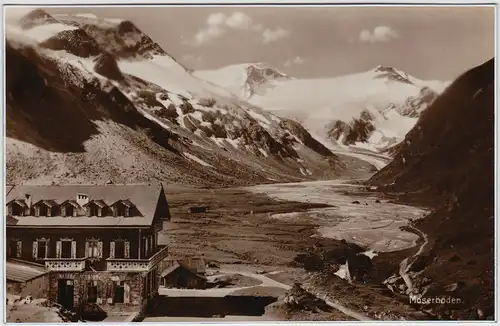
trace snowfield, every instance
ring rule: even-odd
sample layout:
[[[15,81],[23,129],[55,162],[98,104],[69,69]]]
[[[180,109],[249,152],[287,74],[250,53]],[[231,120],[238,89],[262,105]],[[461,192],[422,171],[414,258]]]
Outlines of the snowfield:
[[[23,30],[23,34],[31,38],[36,40],[38,42],[42,42],[56,35],[61,32],[69,30],[74,30],[78,28],[76,27],[63,24],[55,23],[53,24],[49,24],[36,26],[28,30]]]
[[[120,70],[125,73],[135,76],[155,84],[173,93],[184,96],[189,99],[195,94],[199,96],[210,96],[215,94],[221,96],[232,96],[231,93],[219,87],[212,85],[189,74],[182,66],[169,56],[161,56],[157,55],[149,60],[120,60],[118,63]]]
[[[296,120],[302,124],[309,132],[321,138],[327,142],[331,142],[328,136],[329,124],[338,120],[348,123],[354,118],[359,118],[362,112],[368,112],[373,118],[373,123],[376,129],[365,144],[359,142],[355,144],[378,151],[395,144],[403,139],[407,132],[415,125],[417,118],[401,115],[395,108],[391,108],[391,103],[398,107],[403,106],[410,97],[418,97],[422,88],[427,87],[439,94],[448,86],[449,82],[431,81],[423,81],[396,69],[379,66],[369,71],[333,78],[311,79],[282,78],[261,80],[253,86],[252,93],[248,93],[247,68],[254,64],[243,64],[230,66],[215,70],[195,71],[194,75],[208,80],[224,87],[247,100],[251,103],[277,115]],[[389,74],[385,69],[391,69]]]

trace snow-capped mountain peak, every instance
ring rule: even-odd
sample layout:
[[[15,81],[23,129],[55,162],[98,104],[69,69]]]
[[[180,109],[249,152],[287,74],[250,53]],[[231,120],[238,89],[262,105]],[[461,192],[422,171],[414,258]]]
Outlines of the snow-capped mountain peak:
[[[231,66],[212,71],[198,71],[193,74],[217,84],[227,87],[240,96],[246,98],[252,103],[268,110],[279,116],[294,119],[301,122],[313,135],[327,144],[334,142],[333,146],[351,145],[368,146],[372,149],[381,150],[400,141],[415,123],[420,113],[432,102],[436,95],[444,89],[444,83],[437,81],[423,81],[393,67],[380,65],[368,71],[333,78],[305,79],[292,78],[288,76],[271,79],[257,78],[250,92],[248,88],[247,75]]]
[[[45,11],[42,9],[35,9],[27,14],[21,18],[19,22],[21,27],[24,29],[28,29],[39,25],[57,23],[58,21],[53,17]]]
[[[374,78],[379,79],[384,79],[388,81],[393,81],[410,84],[414,84],[411,79],[416,79],[406,73],[396,69],[392,67],[382,65],[378,65],[372,70],[375,74]]]
[[[271,87],[276,82],[293,79],[291,77],[269,64],[264,62],[257,63],[248,63],[231,65],[215,70],[203,70],[193,72],[194,75],[200,78],[212,81],[214,75],[216,76],[215,81],[216,84],[225,88],[239,96],[247,99],[258,93],[261,94],[265,93],[266,88]]]
[[[290,78],[290,77],[276,68],[271,66],[270,64],[263,62],[259,62],[261,63],[248,64],[246,69],[248,78],[257,81],[260,79],[265,80],[272,80],[284,78],[286,79]]]
[[[7,130],[10,166],[15,167],[26,161],[42,161],[55,150],[67,166],[81,171],[82,164],[92,163],[96,168],[87,168],[83,174],[70,172],[60,175],[59,171],[47,171],[53,180],[88,178],[111,174],[118,178],[142,180],[153,175],[163,180],[185,179],[210,180],[229,182],[246,182],[250,180],[294,180],[322,176],[335,175],[346,167],[336,162],[340,159],[314,138],[300,124],[276,116],[236,96],[225,88],[215,85],[192,74],[132,23],[127,21],[110,21],[90,15],[59,15],[53,20],[39,12],[27,16],[43,17],[47,23],[28,29],[16,28],[7,37],[8,80],[7,85],[9,123]],[[254,86],[288,79],[284,74],[261,63],[239,67],[245,82]],[[46,113],[50,116],[51,131],[47,132],[40,124],[48,123]],[[22,148],[33,147],[28,160]],[[119,159],[125,153],[136,158],[125,161]],[[11,178],[15,178],[19,170],[9,169]],[[66,123],[69,115],[76,121],[70,124]],[[16,47],[12,46],[15,37]]]

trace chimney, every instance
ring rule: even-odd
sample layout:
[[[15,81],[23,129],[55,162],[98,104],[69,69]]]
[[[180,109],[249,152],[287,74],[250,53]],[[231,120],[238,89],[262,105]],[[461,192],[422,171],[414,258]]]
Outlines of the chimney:
[[[76,197],[76,201],[81,207],[89,202],[89,196],[86,194],[81,193],[77,193]]]
[[[25,193],[25,202],[29,210],[30,209],[31,209],[32,200],[32,196],[31,195],[27,193],[26,195]]]

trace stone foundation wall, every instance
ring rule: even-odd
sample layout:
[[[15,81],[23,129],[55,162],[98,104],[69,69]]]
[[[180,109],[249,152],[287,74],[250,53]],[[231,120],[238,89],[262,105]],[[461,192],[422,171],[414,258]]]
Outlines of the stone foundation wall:
[[[25,297],[29,295],[35,298],[47,298],[49,295],[49,275],[48,273],[23,283],[11,282],[7,281],[6,285],[7,287],[7,293],[10,293],[20,295],[21,297]]]
[[[136,306],[141,310],[148,296],[145,290],[145,280],[147,273],[115,272],[91,272],[87,271],[82,273],[72,272],[52,272],[50,278],[50,291],[49,298],[57,303],[58,289],[58,279],[65,279],[74,280],[74,305],[75,309],[88,303],[88,286],[93,282],[97,283],[97,303],[106,311],[115,310],[120,306],[127,310],[124,306]],[[124,285],[124,303],[114,303],[114,284],[118,281]]]

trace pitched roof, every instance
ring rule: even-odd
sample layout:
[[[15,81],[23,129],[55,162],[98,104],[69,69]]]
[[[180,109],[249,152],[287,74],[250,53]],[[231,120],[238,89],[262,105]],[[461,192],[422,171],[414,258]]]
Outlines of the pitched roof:
[[[130,200],[126,199],[124,200],[123,200],[120,202],[129,208],[133,207],[134,205]]]
[[[34,206],[38,205],[42,203],[52,208],[52,207],[56,207],[58,205],[56,201],[52,199],[41,199],[32,206]]]
[[[175,262],[175,264],[169,267],[162,271],[162,272],[160,275],[160,277],[164,277],[170,274],[174,271],[180,268],[196,277],[206,280],[207,279],[204,275],[197,273],[193,270],[184,265],[185,264]]]
[[[96,199],[98,200],[93,200],[89,201],[89,202],[83,206],[86,206],[90,204],[94,204],[100,207],[101,208],[105,207],[108,205],[101,199]]]
[[[153,220],[162,185],[158,184],[154,185],[142,184],[120,185],[112,184],[114,185],[71,185],[49,186],[15,186],[7,192],[7,202],[17,198],[24,198],[25,194],[31,194],[33,202],[35,202],[46,199],[51,199],[58,203],[62,203],[68,200],[75,198],[77,194],[87,194],[90,200],[94,199],[101,200],[107,203],[113,203],[120,200],[129,199],[137,208],[141,212],[143,216],[126,217],[112,217],[108,216],[104,217],[92,217],[82,216],[69,218],[60,216],[45,217],[23,216],[17,217],[18,221],[17,226],[130,226],[150,226]]]
[[[181,266],[180,265],[178,262],[174,262],[174,264],[168,267],[162,271],[160,275],[162,277],[166,277],[164,276],[168,275]]]
[[[206,269],[205,266],[205,262],[203,258],[201,257],[188,257],[190,258],[186,258],[178,260],[179,264],[197,273],[205,273]]]
[[[61,205],[68,204],[69,204],[76,208],[78,208],[81,206],[75,201],[77,200],[67,200],[62,203],[61,204]]]
[[[42,265],[23,261],[21,260],[14,259],[10,260],[7,260],[5,267],[6,273],[6,277],[7,281],[21,282],[25,282],[38,277],[47,273],[49,271]]]
[[[18,220],[10,215],[7,215],[6,218],[6,225],[16,225],[18,222]]]
[[[15,199],[11,201],[6,204],[15,203],[24,208],[25,207],[27,207],[27,205],[24,199]]]

